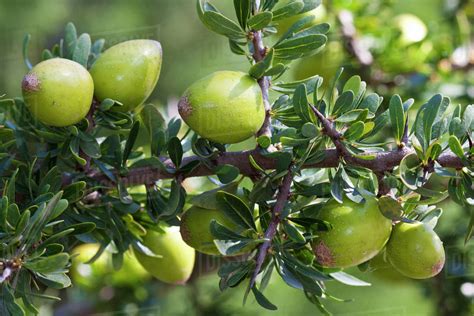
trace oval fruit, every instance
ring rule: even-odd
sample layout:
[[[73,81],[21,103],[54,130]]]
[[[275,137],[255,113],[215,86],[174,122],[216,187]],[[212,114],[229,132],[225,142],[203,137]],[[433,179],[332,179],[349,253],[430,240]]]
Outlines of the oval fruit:
[[[445,254],[443,244],[437,234],[428,226],[420,222],[414,223],[400,223],[395,226],[387,246],[387,256],[390,262],[399,272],[408,277],[416,279],[423,279],[432,277],[438,274],[444,266],[445,260]]]
[[[210,224],[212,220],[216,220],[220,224],[231,230],[237,229],[237,225],[233,222],[222,212],[218,210],[207,209],[195,206],[191,206],[184,214],[181,220],[181,225],[180,230],[183,240],[190,246],[202,253],[210,255],[221,255],[213,241],[215,239],[210,231]],[[235,255],[241,254],[240,252]]]
[[[197,133],[202,137],[218,143],[228,144],[240,142],[252,136],[258,131],[264,122],[265,112],[261,90],[256,80],[244,72],[224,71],[219,71],[197,81],[188,88],[179,102],[178,107],[179,112],[184,121]]]
[[[193,270],[195,259],[195,250],[186,244],[182,239],[178,227],[164,227],[164,233],[157,232],[149,229],[143,239],[143,244],[151,250],[155,254],[160,257],[149,256],[136,250],[134,252],[138,260],[147,271],[160,281],[171,284],[184,284],[189,278]]]
[[[316,218],[328,222],[332,225],[332,229],[318,233],[318,237],[314,238],[312,246],[317,260],[322,266],[329,267],[345,268],[355,266],[368,260],[374,257],[382,250],[389,238],[391,230],[391,220],[383,216],[379,210],[377,200],[373,198],[366,198],[365,203],[358,204],[352,201],[346,200],[341,204],[334,200],[329,201],[318,213]]]
[[[75,283],[85,288],[94,289],[104,286],[104,284],[109,284],[115,286],[135,286],[140,283],[145,281],[150,278],[150,274],[141,266],[131,251],[124,252],[123,263],[120,270],[114,270],[112,262],[112,252],[106,249],[97,260],[90,264],[86,264],[97,252],[100,248],[100,244],[83,244],[74,248],[72,252],[75,255],[72,260],[71,275]]]
[[[53,58],[41,62],[31,69],[27,75],[22,79],[22,91],[25,102],[34,117],[46,125],[60,127],[68,126],[79,122],[86,116],[91,106],[94,88],[94,83],[88,71],[80,64],[67,59],[57,58]]]
[[[95,86],[95,97],[101,101],[108,98],[121,102],[123,105],[122,109],[127,111],[135,108],[140,105],[150,96],[158,81],[160,73],[162,61],[162,49],[159,42],[152,40],[131,40],[113,46],[102,53],[92,66],[90,70]]]

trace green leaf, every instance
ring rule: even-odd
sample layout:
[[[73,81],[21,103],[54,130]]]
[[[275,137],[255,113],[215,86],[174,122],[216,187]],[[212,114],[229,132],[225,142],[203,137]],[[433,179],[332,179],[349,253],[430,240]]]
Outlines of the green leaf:
[[[235,194],[237,191],[238,186],[238,182],[233,182],[209,191],[206,191],[198,195],[191,198],[189,202],[191,204],[202,208],[214,210],[220,208],[217,200],[217,194],[219,191],[223,191]]]
[[[301,132],[304,137],[310,138],[314,138],[319,135],[319,131],[316,125],[310,122],[308,122],[304,124],[301,129]]]
[[[268,53],[263,60],[253,65],[252,66],[249,71],[249,74],[256,79],[257,79],[261,78],[264,74],[271,66],[273,61],[274,51],[272,48]]]
[[[343,135],[346,140],[348,141],[352,141],[360,139],[363,136],[364,132],[365,125],[363,122],[359,121],[353,124],[345,131]]]
[[[351,91],[345,91],[338,97],[334,105],[334,107],[332,113],[333,115],[344,114],[351,108],[354,98],[354,93]]]
[[[229,39],[229,46],[232,52],[237,55],[246,55],[246,51],[242,48],[241,47],[237,42],[231,39]]]
[[[177,169],[180,167],[182,161],[183,153],[183,149],[181,143],[181,142],[178,137],[172,137],[168,143],[168,153],[170,158],[174,164]]]
[[[256,230],[256,228],[252,213],[248,206],[238,197],[230,193],[223,191],[219,191],[216,196],[219,207],[229,218],[231,220],[236,224],[245,229],[251,229]]]
[[[77,40],[77,32],[75,27],[73,23],[70,22],[66,25],[65,30],[64,46],[65,48],[65,57],[70,59],[73,58],[73,55],[75,51]]]
[[[297,115],[305,122],[311,122],[310,110],[308,101],[307,96],[307,92],[306,87],[304,84],[300,84],[295,90],[293,98],[293,103],[294,109]]]
[[[299,37],[289,38],[281,42],[274,46],[275,50],[275,56],[280,59],[287,60],[291,60],[298,59],[302,57],[310,55],[314,53],[326,43],[327,39],[326,35],[317,34],[311,35]]]
[[[132,129],[131,129],[126,142],[125,147],[123,154],[122,165],[125,166],[128,159],[138,136],[140,126],[140,122],[139,121],[135,121],[133,125]]]
[[[419,181],[418,177],[419,177],[418,173],[419,173],[421,166],[421,162],[417,156],[417,155],[413,153],[408,155],[403,158],[401,162],[399,167],[400,177],[402,181],[409,189],[414,190],[418,188]]]
[[[297,243],[306,243],[306,240],[302,233],[293,225],[288,222],[289,221],[284,221],[283,224],[284,229],[290,239]]]
[[[224,184],[230,183],[231,182],[239,176],[240,172],[240,170],[236,167],[232,165],[226,164],[227,165],[222,165],[215,168],[214,171],[219,179],[219,181],[223,183]]]
[[[69,262],[69,255],[65,253],[61,253],[59,254],[47,257],[42,257],[38,259],[32,261],[28,261],[24,263],[24,267],[34,272],[41,273],[51,273],[60,270],[64,269]]]
[[[273,11],[273,16],[274,16],[273,20],[276,21],[299,14],[303,8],[304,6],[304,2],[299,0],[297,1],[293,1]]]
[[[449,138],[449,146],[452,152],[457,156],[462,159],[465,159],[465,156],[464,151],[461,144],[459,140],[456,136],[452,135]]]
[[[439,94],[438,93],[437,95],[433,96],[428,102],[424,112],[423,123],[424,133],[426,144],[430,144],[432,137],[431,139],[432,128],[437,117],[439,109],[441,105],[443,97]]]
[[[88,56],[89,58],[91,47],[91,39],[89,35],[90,34],[84,33],[77,39],[77,41],[73,54],[72,59],[86,68],[87,68]]]
[[[203,15],[203,19],[206,25],[210,30],[215,32],[221,35],[223,35],[231,39],[238,39],[245,38],[246,36],[245,32],[243,32],[242,28],[237,24],[222,14],[218,12],[214,11],[205,11]]]
[[[254,16],[249,19],[247,23],[248,23],[249,28],[257,31],[262,29],[269,25],[272,20],[273,16],[272,12],[266,11],[262,12],[261,12]]]
[[[403,212],[403,209],[401,205],[396,199],[391,196],[387,195],[383,196],[381,196],[378,201],[378,206],[381,213],[386,217],[392,220],[400,220],[402,216]]]
[[[355,109],[350,111],[343,114],[336,118],[335,122],[348,123],[358,120],[363,121],[367,118],[367,117],[369,113],[369,109]]]
[[[272,84],[271,89],[278,92],[288,94],[292,94],[296,91],[295,90],[299,85],[304,84],[308,90],[307,93],[310,94],[314,92],[322,83],[322,79],[320,76],[316,75],[311,77],[301,80],[290,82],[277,82]]]
[[[258,304],[264,308],[270,310],[277,310],[278,308],[267,299],[256,287],[255,285],[252,289],[252,291]]]
[[[234,6],[237,18],[242,29],[246,29],[247,25],[247,20],[250,14],[252,8],[251,8],[253,1],[251,0],[234,0]]]
[[[31,70],[33,67],[28,57],[28,53],[29,43],[32,35],[28,34],[26,35],[25,36],[23,42],[22,50],[24,62],[28,69]]]
[[[261,147],[265,149],[269,147],[271,144],[272,143],[271,138],[265,135],[264,135],[257,137],[257,142],[259,145]]]
[[[352,286],[371,286],[371,284],[361,280],[351,275],[341,271],[339,272],[330,273],[329,275],[336,280],[344,284]]]
[[[383,100],[383,98],[374,93],[367,95],[358,106],[359,109],[368,109],[371,113],[376,113],[379,107]]]
[[[405,124],[406,120],[403,107],[402,101],[399,95],[393,95],[390,101],[389,106],[389,111],[391,123],[394,134],[395,139],[397,144],[401,144],[405,129]]]

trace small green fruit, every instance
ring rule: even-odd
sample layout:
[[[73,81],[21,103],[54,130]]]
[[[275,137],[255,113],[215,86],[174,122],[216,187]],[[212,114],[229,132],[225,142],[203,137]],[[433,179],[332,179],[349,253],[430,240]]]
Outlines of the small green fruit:
[[[90,71],[94,81],[95,87],[95,95],[100,101],[109,98],[119,101],[123,104],[123,110],[131,110],[142,104],[150,95],[158,82],[162,61],[162,49],[159,42],[151,40],[131,40],[113,46],[102,53],[92,66]]]
[[[318,237],[315,238],[312,245],[318,262],[325,267],[329,267],[346,268],[358,265],[374,257],[382,250],[389,238],[392,226],[390,220],[382,215],[378,207],[378,201],[374,198],[366,198],[365,203],[358,204],[352,201],[346,200],[341,204],[334,200],[329,201],[318,213],[316,218],[328,222],[332,225],[332,229],[318,233]]]
[[[39,63],[23,78],[22,85],[23,97],[33,116],[41,122],[47,125],[59,127],[68,126],[79,122],[86,116],[90,108],[92,102],[94,87],[93,81],[89,73],[82,65],[70,60],[59,58],[54,58]]]
[[[178,105],[179,112],[184,121],[196,132],[202,137],[218,143],[228,144],[241,142],[255,134],[263,124],[265,116],[265,112],[261,90],[256,80],[244,72],[224,71],[218,71],[192,84],[185,92]]]
[[[400,223],[395,226],[391,237],[387,245],[387,255],[390,262],[399,272],[408,277],[416,279],[424,279],[432,277],[438,274],[444,266],[445,260],[445,254],[442,242],[436,233],[428,226],[420,222],[414,223]]]
[[[215,245],[213,241],[215,239],[210,231],[210,224],[212,220],[216,220],[220,224],[232,230],[236,229],[237,225],[233,222],[221,211],[202,208],[195,206],[191,206],[184,214],[181,220],[181,225],[180,230],[183,240],[190,246],[202,253],[212,255],[220,255],[220,253]]]
[[[138,260],[145,269],[156,278],[163,282],[171,284],[184,284],[189,278],[193,270],[195,259],[195,250],[186,244],[182,239],[178,227],[166,227],[164,233],[157,232],[149,229],[147,233],[143,238],[143,244],[147,247],[160,258],[146,255],[136,250],[134,252]]]
[[[86,263],[96,254],[100,247],[98,244],[83,244],[73,249],[72,254],[77,255],[73,257],[72,261],[71,274],[75,284],[87,289],[94,290],[107,284],[115,286],[129,286],[134,287],[139,283],[148,280],[151,276],[139,263],[133,254],[129,251],[124,253],[122,266],[120,270],[114,270],[112,262],[112,253],[108,248],[103,252],[100,257],[91,264]]]

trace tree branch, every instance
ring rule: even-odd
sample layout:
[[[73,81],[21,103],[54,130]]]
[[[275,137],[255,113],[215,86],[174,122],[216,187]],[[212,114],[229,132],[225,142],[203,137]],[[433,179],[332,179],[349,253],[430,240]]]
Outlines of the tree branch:
[[[265,119],[263,124],[259,130],[256,135],[257,137],[262,136],[272,137],[271,124],[271,105],[269,101],[269,96],[270,78],[265,76],[258,80],[258,83],[261,88],[265,111]],[[253,31],[252,36],[253,58],[256,63],[264,59],[267,52],[263,42],[263,33],[260,31]],[[257,0],[254,3],[253,13],[255,14],[259,10],[260,2],[261,1]]]
[[[272,241],[276,234],[278,226],[281,220],[280,216],[287,202],[289,197],[291,184],[293,179],[293,176],[291,172],[290,167],[281,184],[279,188],[276,201],[272,211],[272,218],[266,231],[264,235],[265,241],[264,243],[260,245],[256,258],[256,266],[251,279],[250,282],[249,288],[252,288],[255,284],[256,279],[261,269],[272,244]]]
[[[254,169],[248,157],[252,156],[259,166],[267,170],[276,169],[277,161],[264,155],[258,150],[249,150],[238,152],[227,152],[222,154],[214,160],[215,166],[231,165],[238,168],[243,176],[255,176],[259,174],[259,170]],[[401,160],[407,155],[416,152],[413,150],[406,147],[399,150],[387,151],[375,153],[373,159],[368,160],[353,157],[346,162],[350,165],[364,167],[375,172],[388,172],[400,164]],[[129,186],[145,184],[152,184],[159,180],[176,178],[177,175],[156,167],[148,166],[130,169],[127,174],[121,176],[118,172],[111,170],[116,177],[120,177],[125,185]],[[303,165],[303,168],[334,168],[338,167],[341,156],[336,149],[326,149],[324,152],[324,157],[320,162]],[[463,165],[460,159],[450,151],[446,151],[438,157],[437,162],[444,167],[460,169]],[[216,173],[203,164],[200,165],[185,175],[186,178],[208,176]],[[101,170],[94,170],[89,173],[89,177],[106,186],[114,186],[114,182],[109,179]],[[183,158],[182,167],[201,158],[194,156]],[[172,161],[168,159],[164,161],[164,165],[170,168],[174,168]]]

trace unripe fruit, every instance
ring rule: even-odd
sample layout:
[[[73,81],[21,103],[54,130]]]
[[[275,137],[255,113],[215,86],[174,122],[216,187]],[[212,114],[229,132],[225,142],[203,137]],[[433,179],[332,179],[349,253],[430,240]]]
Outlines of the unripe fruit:
[[[332,226],[332,229],[318,233],[318,237],[314,239],[312,244],[317,260],[322,266],[329,267],[345,268],[355,266],[364,262],[374,257],[382,250],[390,236],[391,228],[391,220],[383,216],[379,210],[377,200],[373,198],[366,198],[365,203],[358,204],[352,201],[346,200],[341,204],[334,200],[329,201],[318,213],[316,218],[329,222]]]
[[[92,102],[94,87],[93,81],[88,71],[80,64],[70,60],[59,58],[53,58],[39,63],[23,78],[22,85],[22,90],[24,99],[33,116],[41,122],[47,125],[59,127],[63,127],[77,123],[83,119],[87,114],[90,108]]]
[[[162,61],[162,49],[159,42],[151,40],[131,40],[113,46],[102,53],[92,66],[90,70],[95,86],[95,97],[101,101],[106,98],[110,98],[123,103],[122,110],[131,110],[142,104],[150,95],[155,87],[159,78]]]
[[[442,242],[432,228],[420,222],[414,223],[400,223],[395,226],[391,237],[387,245],[387,256],[390,262],[400,273],[411,278],[418,279],[423,279],[432,277],[438,274],[443,268],[445,261],[445,254]]]
[[[72,254],[77,255],[73,257],[72,262],[71,273],[74,283],[88,289],[95,289],[104,286],[104,284],[109,284],[115,286],[134,286],[138,283],[143,282],[150,278],[150,274],[141,266],[133,254],[129,251],[124,253],[122,266],[120,270],[114,270],[112,262],[112,252],[106,249],[97,260],[90,264],[86,263],[96,254],[100,247],[100,244],[83,244],[73,249]]]
[[[195,250],[186,244],[182,239],[178,227],[166,227],[164,233],[157,232],[149,229],[143,239],[143,244],[151,250],[155,254],[162,257],[152,257],[135,250],[133,250],[138,260],[145,269],[156,278],[163,282],[171,284],[184,284],[189,278],[193,270],[195,259]]]
[[[212,255],[220,255],[220,253],[215,245],[213,241],[215,239],[210,231],[210,224],[212,220],[216,220],[220,224],[234,231],[237,225],[230,220],[224,213],[218,210],[214,210],[202,208],[195,206],[191,206],[184,214],[181,220],[181,225],[180,230],[183,240],[190,246],[202,253]]]
[[[179,102],[178,107],[179,112],[184,121],[196,132],[202,137],[218,143],[228,144],[241,142],[255,134],[262,126],[265,116],[265,112],[261,90],[256,80],[244,72],[224,71],[218,71],[194,83],[188,88]]]

